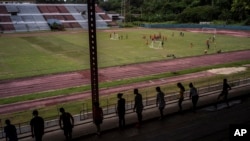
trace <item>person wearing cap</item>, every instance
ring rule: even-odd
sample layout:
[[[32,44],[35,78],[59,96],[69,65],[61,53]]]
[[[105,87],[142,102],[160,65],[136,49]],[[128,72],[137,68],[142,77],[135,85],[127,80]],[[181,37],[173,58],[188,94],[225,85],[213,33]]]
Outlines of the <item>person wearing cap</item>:
[[[118,99],[117,106],[117,112],[119,119],[119,128],[122,129],[125,127],[125,102],[126,102],[124,98],[122,98],[123,94],[122,93],[118,93],[117,95]]]
[[[33,139],[35,136],[35,140],[38,141],[42,141],[42,138],[44,134],[44,119],[42,117],[38,116],[38,111],[36,110],[34,110],[32,114],[33,114],[34,117],[31,119],[30,124],[31,128],[31,132]]]

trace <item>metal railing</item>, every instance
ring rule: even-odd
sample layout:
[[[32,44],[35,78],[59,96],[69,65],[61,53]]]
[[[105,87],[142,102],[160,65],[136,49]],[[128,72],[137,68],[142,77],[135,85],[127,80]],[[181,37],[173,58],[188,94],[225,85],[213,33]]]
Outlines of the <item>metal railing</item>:
[[[78,115],[74,115],[75,122],[76,126],[81,125],[92,122],[92,112],[91,108],[87,108],[92,106],[85,103],[84,102],[82,110],[80,111]],[[220,83],[216,83],[214,84],[208,85],[207,87],[203,87],[197,88],[200,96],[202,97],[211,95],[212,94],[218,92],[216,91],[220,92],[222,88],[222,84]],[[15,124],[17,131],[19,137],[29,137],[30,135],[30,129],[29,122],[25,122],[23,123]],[[48,118],[50,119],[55,118],[52,120],[45,119],[45,131],[48,132],[55,130],[59,130],[58,122],[59,124],[58,117],[59,119],[59,114],[58,112],[58,116]],[[109,104],[109,100],[106,101],[106,106],[102,107],[103,109],[104,114],[104,118],[111,118],[116,116],[116,104]],[[143,96],[144,109],[148,109],[156,107],[155,106],[156,100],[156,96],[148,96],[147,94]],[[250,82],[250,78],[245,78],[241,79],[237,79],[230,81],[229,80],[230,85],[234,88],[240,87],[249,86]],[[167,103],[168,104],[177,102],[179,96],[178,92],[174,92],[176,93],[166,93],[165,95],[165,99]],[[127,101],[126,102],[126,113],[131,113],[134,105],[134,101],[133,100],[129,100]],[[5,136],[3,129],[4,129],[3,121],[0,120],[0,139],[4,138]],[[185,99],[184,100],[188,98],[189,96],[189,91],[187,90],[184,95]]]

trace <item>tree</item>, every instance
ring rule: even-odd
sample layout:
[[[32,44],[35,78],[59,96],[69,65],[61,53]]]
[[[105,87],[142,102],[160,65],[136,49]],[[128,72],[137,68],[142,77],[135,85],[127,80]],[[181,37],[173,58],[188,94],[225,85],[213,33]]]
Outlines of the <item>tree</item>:
[[[249,15],[250,7],[250,0],[126,0],[127,6],[125,11],[126,19],[131,19],[128,21],[135,21],[158,22],[164,22],[170,20],[177,20],[177,18],[179,22],[194,22],[196,23],[200,21],[206,21],[221,20],[241,22],[246,20],[250,21],[250,13]],[[105,2],[102,0],[98,0],[97,3],[106,11],[114,11],[120,13],[124,10],[121,4],[122,0],[109,0]]]
[[[121,9],[121,0],[114,0],[104,1],[106,2],[102,1],[99,0],[99,6],[106,11],[115,11],[119,13],[120,13]]]
[[[183,22],[185,23],[189,22],[198,23],[201,21],[211,21],[219,18],[218,17],[218,16],[220,12],[220,10],[215,7],[209,6],[197,6],[199,7],[189,8],[185,9],[180,15],[179,13],[178,20],[179,22]]]
[[[233,15],[234,20],[238,20],[241,21],[246,19],[250,14],[249,11],[250,13],[250,1],[248,0],[233,0],[232,7],[231,6],[231,11]]]

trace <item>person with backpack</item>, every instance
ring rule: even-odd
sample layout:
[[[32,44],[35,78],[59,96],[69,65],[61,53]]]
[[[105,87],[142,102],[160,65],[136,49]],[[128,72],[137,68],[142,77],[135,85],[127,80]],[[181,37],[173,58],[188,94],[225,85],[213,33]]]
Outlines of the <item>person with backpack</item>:
[[[100,135],[101,134],[101,130],[100,125],[102,124],[103,120],[103,111],[101,107],[99,106],[99,102],[95,102],[94,104],[93,111],[93,121],[97,128],[97,135]]]
[[[193,112],[196,112],[196,107],[199,97],[197,89],[194,87],[192,83],[189,84],[190,90],[190,96],[189,94],[190,99],[192,99],[193,108]]]
[[[60,114],[59,124],[60,128],[64,131],[64,134],[66,138],[66,140],[68,140],[72,139],[72,130],[74,126],[74,120],[73,116],[69,113],[64,111],[66,110],[64,108],[60,108],[61,116]]]

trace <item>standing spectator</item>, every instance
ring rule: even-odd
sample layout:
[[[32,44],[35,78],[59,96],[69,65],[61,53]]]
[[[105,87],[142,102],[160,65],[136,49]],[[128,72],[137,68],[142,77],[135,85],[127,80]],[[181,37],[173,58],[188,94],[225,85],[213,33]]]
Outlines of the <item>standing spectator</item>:
[[[138,89],[134,89],[135,99],[134,107],[133,110],[136,111],[138,119],[138,122],[137,127],[140,127],[142,122],[142,117],[143,105],[142,96],[138,91]]]
[[[189,84],[190,90],[190,99],[192,99],[193,108],[193,112],[196,112],[196,107],[199,97],[197,89],[194,87],[192,83]]]
[[[118,93],[117,95],[118,99],[117,106],[117,111],[119,119],[119,128],[122,129],[125,127],[125,102],[126,102],[124,98],[122,98],[123,94],[122,93]]]
[[[231,90],[231,86],[227,83],[227,79],[224,79],[223,82],[223,88],[221,94],[218,96],[217,101],[218,102],[219,101],[221,97],[223,97],[223,101],[225,101],[227,105],[227,107],[229,107],[228,98],[227,99],[228,95],[228,91]],[[217,104],[216,107],[217,109]]]
[[[33,117],[30,122],[32,137],[34,138],[35,136],[35,140],[38,141],[42,141],[42,137],[44,134],[44,119],[42,117],[38,116],[38,111],[36,110],[34,110],[32,114],[33,114],[34,117]]]
[[[179,99],[178,104],[179,108],[179,112],[182,112],[182,103],[184,99],[184,95],[185,89],[183,85],[179,82],[178,84],[177,82],[177,87],[180,89],[179,94]]]
[[[64,111],[66,110],[64,108],[60,108],[61,116],[60,114],[59,124],[60,128],[64,131],[64,134],[66,138],[66,140],[68,140],[72,139],[72,130],[74,126],[74,119],[72,115],[69,113]],[[62,123],[63,121],[63,125]]]
[[[8,118],[6,121],[5,119],[6,126],[4,127],[4,131],[6,135],[5,138],[6,136],[6,141],[18,141],[17,135],[16,128],[14,125],[13,126]]]
[[[100,135],[101,133],[100,125],[102,124],[103,120],[103,111],[101,107],[99,106],[99,102],[95,102],[94,104],[93,115],[94,124],[96,125],[97,129],[97,135]]]
[[[160,87],[156,87],[157,96],[156,101],[156,107],[157,105],[160,112],[160,120],[163,119],[163,115],[164,117],[163,112],[163,111],[165,107],[165,101],[164,94],[161,90]]]

